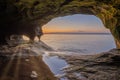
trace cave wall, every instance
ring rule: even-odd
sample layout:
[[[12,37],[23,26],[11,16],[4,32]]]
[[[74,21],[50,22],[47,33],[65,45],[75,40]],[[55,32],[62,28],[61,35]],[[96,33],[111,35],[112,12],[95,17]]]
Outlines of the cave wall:
[[[114,37],[115,40],[118,48],[120,48],[120,0],[0,0],[0,42],[1,44],[6,42],[6,37],[8,37],[11,35],[15,34],[24,35],[28,36],[32,41],[36,35],[35,33],[35,29],[38,24],[42,29],[42,26],[49,22],[51,19],[62,16],[77,14],[85,14],[94,15],[101,19],[106,28],[110,29],[111,32]],[[42,31],[41,32],[42,34]]]

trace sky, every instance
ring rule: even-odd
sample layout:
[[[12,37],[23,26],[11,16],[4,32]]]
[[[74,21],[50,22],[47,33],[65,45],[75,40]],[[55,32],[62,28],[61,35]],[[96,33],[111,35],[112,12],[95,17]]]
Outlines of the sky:
[[[43,32],[46,33],[62,33],[66,32],[73,33],[109,33],[109,30],[105,28],[101,20],[95,16],[93,15],[89,15],[75,14],[77,15],[73,15],[61,17],[55,18],[53,19],[45,25],[43,27]]]

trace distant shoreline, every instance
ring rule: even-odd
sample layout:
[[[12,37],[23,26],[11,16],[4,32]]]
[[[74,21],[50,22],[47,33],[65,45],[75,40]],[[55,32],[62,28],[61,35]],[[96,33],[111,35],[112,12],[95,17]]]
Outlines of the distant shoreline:
[[[111,33],[43,33],[46,34],[57,34],[62,35],[60,34],[72,35],[111,35]]]

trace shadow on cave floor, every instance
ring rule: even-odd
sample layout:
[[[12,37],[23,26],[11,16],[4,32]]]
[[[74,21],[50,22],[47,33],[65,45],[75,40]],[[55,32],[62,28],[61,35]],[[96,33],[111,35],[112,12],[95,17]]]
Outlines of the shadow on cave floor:
[[[0,80],[57,80],[54,76],[52,72],[51,72],[49,68],[42,60],[42,52],[38,52],[41,54],[38,54],[30,48],[32,48],[34,47],[30,44],[20,44],[22,45],[15,46],[9,47],[11,46],[5,45],[1,47],[0,48]]]

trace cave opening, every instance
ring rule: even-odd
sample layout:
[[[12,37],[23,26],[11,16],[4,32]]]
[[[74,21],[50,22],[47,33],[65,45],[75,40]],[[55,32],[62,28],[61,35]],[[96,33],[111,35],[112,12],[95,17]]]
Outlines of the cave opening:
[[[48,45],[57,50],[60,51],[72,53],[97,53],[107,51],[113,48],[117,48],[116,47],[113,36],[109,30],[105,28],[101,20],[95,16],[93,15],[88,15],[77,14],[73,15],[67,16],[55,18],[42,27],[43,28],[43,32],[44,34],[41,39],[44,42]]]
[[[44,54],[50,62],[50,58],[45,55],[52,55],[52,52],[65,53],[65,54],[70,53],[79,54],[81,53],[86,54],[104,52],[99,55],[99,54],[91,56],[91,55],[87,56],[71,55],[72,56],[61,54],[60,58],[66,61],[70,66],[67,66],[65,75],[58,75],[58,77],[66,77],[70,80],[76,79],[77,80],[85,80],[89,79],[108,80],[114,79],[119,80],[120,68],[119,69],[120,59],[120,5],[120,0],[0,0],[0,28],[0,61],[1,65],[0,80],[5,80],[3,79],[11,80],[9,79],[17,80],[15,79],[25,80],[23,79],[30,80],[40,79],[49,80],[57,80],[56,78],[57,76],[53,74],[51,69],[43,62]],[[24,41],[23,37],[29,39],[25,42],[19,44],[19,41]],[[35,36],[39,39],[40,37],[42,41],[40,42],[36,39],[37,42],[34,42]],[[61,64],[55,60],[52,59],[52,61],[57,63],[56,67]],[[39,25],[40,30],[38,32],[39,34],[35,33]],[[44,35],[43,35],[41,28],[43,28]],[[53,55],[57,55],[59,59],[59,55],[57,53]],[[82,14],[88,14],[90,15],[80,15]],[[105,29],[106,26],[109,30]],[[42,43],[43,40],[46,44]],[[73,16],[67,16],[71,14]],[[10,40],[10,46],[8,43]],[[119,48],[117,49],[111,49],[113,48]],[[88,18],[86,20],[85,16]],[[51,26],[48,24],[53,24]],[[48,47],[51,46],[52,48]]]

